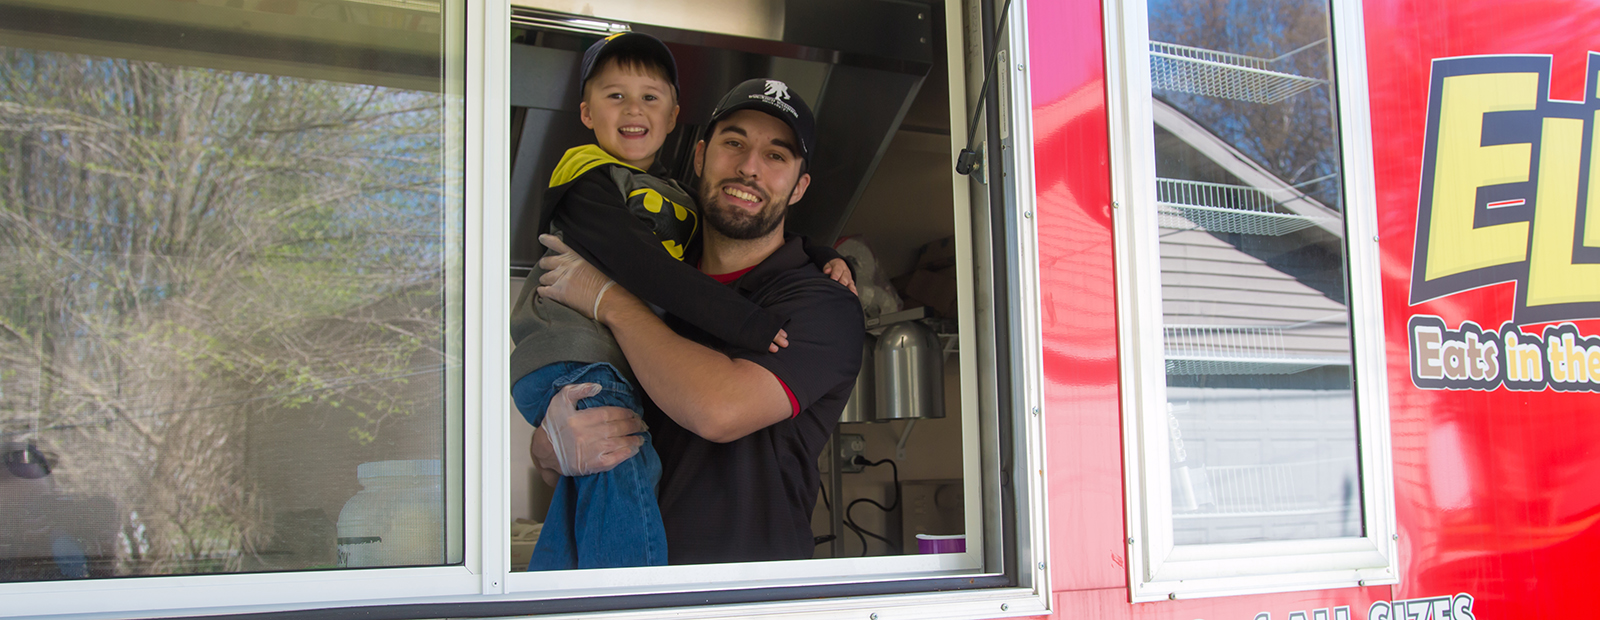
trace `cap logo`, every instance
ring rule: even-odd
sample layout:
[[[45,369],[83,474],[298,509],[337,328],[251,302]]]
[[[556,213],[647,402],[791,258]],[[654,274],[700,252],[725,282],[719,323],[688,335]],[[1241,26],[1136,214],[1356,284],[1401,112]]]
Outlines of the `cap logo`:
[[[765,81],[765,89],[763,93],[757,94],[749,94],[747,98],[759,100],[786,113],[791,117],[798,118],[798,113],[792,106],[784,101],[791,98],[787,86],[784,82],[769,79]]]
[[[609,35],[603,38],[602,40],[608,42],[616,38],[621,36],[628,31],[620,31]]]
[[[765,81],[765,95],[771,97],[778,99],[786,100],[790,99],[790,95],[788,91],[788,86],[782,81],[769,79]]]

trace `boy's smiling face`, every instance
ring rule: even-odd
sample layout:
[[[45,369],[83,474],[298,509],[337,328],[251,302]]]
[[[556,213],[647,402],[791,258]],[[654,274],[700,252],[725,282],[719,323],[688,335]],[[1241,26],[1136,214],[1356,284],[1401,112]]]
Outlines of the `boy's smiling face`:
[[[583,123],[594,131],[600,147],[619,160],[643,170],[648,170],[667,136],[674,128],[679,109],[673,87],[663,76],[639,67],[623,66],[613,60],[607,60],[586,84],[580,108],[580,117]]]

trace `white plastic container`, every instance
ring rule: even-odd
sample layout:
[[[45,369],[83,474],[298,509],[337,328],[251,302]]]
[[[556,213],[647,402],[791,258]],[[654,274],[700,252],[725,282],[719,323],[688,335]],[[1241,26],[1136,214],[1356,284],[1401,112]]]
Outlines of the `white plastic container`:
[[[400,460],[363,463],[357,467],[357,477],[363,488],[342,507],[337,524],[339,566],[346,567],[436,565],[444,562],[444,511],[440,460]]]

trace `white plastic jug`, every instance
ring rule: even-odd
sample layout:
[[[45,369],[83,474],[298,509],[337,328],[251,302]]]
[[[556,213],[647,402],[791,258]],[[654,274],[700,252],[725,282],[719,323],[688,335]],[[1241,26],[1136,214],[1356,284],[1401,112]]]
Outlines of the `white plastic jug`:
[[[362,463],[357,468],[357,479],[364,488],[344,504],[337,525],[339,566],[347,567],[430,565],[444,562],[444,511],[440,460],[396,460]]]

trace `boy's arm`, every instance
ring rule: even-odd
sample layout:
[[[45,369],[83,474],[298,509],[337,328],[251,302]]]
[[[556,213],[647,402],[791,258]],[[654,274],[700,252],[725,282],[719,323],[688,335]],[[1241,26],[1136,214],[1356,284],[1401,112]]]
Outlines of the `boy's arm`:
[[[823,245],[812,245],[809,238],[802,237],[802,243],[804,250],[815,266],[822,271],[832,279],[848,288],[853,293],[858,293],[854,282],[854,273],[853,268],[845,258],[834,247]]]
[[[621,192],[599,173],[591,172],[576,179],[561,197],[552,221],[575,251],[628,291],[736,347],[754,351],[766,351],[787,319],[765,310],[691,266],[670,256],[658,238],[635,216],[628,212]]]
[[[813,245],[811,240],[807,237],[802,236],[801,239],[803,248],[808,257],[812,260],[813,264],[820,269],[833,260],[843,260],[844,256],[831,246],[823,245]]]

